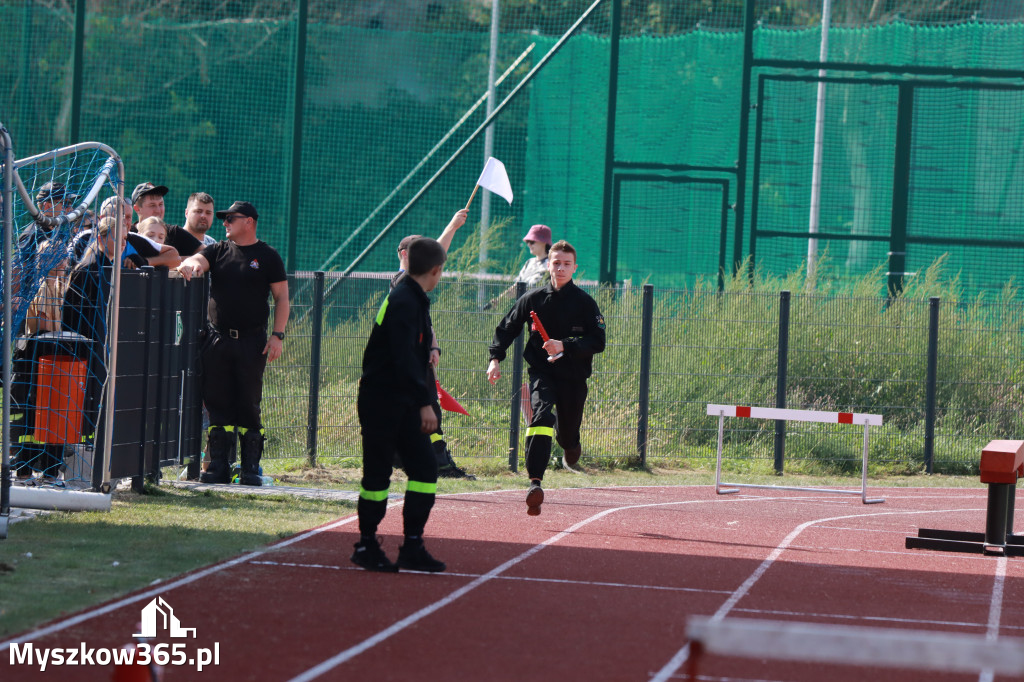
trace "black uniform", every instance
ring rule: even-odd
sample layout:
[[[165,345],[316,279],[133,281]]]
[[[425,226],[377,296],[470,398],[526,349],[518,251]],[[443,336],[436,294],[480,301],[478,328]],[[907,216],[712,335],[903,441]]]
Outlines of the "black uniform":
[[[201,350],[203,399],[210,416],[209,443],[211,463],[217,469],[208,479],[221,478],[226,474],[220,463],[233,461],[236,432],[241,439],[243,474],[248,460],[251,475],[255,475],[263,444],[261,417],[262,381],[267,359],[263,352],[266,345],[271,284],[287,280],[284,263],[277,251],[263,241],[242,247],[227,239],[202,249],[201,254],[209,262],[211,279],[208,311],[209,327]]]
[[[432,323],[429,314],[429,299],[419,284],[410,276],[399,280],[383,303],[375,319],[364,354],[357,403],[363,443],[363,474],[358,505],[360,532],[363,537],[373,537],[386,512],[387,496],[392,470],[392,455],[397,451],[409,480],[403,508],[404,533],[408,537],[421,537],[436,494],[437,466],[428,435],[421,432],[420,409],[436,402],[436,390],[429,361]]]
[[[438,426],[429,436],[433,449],[438,468],[439,476],[453,478],[467,478],[475,481],[475,476],[468,475],[465,471],[457,466],[447,445],[442,427],[443,413],[437,394],[435,390],[433,406]],[[396,285],[406,277],[406,272],[402,270],[392,276],[389,287],[393,290]],[[396,452],[393,462],[393,466],[398,467],[400,463]],[[436,380],[436,375],[432,375],[432,380]],[[433,339],[433,330],[430,335]]]
[[[580,447],[580,426],[588,390],[587,381],[592,371],[592,357],[605,349],[605,324],[596,301],[570,281],[557,291],[552,284],[530,290],[519,298],[497,327],[489,350],[491,359],[503,360],[509,347],[522,331],[523,325],[531,323],[530,310],[536,313],[551,339],[563,341],[564,355],[553,363],[549,361],[539,333],[531,329],[523,355],[528,364],[533,416],[527,429],[526,446],[526,464],[530,479],[541,479],[549,461],[552,438],[556,437],[560,446],[567,451]]]

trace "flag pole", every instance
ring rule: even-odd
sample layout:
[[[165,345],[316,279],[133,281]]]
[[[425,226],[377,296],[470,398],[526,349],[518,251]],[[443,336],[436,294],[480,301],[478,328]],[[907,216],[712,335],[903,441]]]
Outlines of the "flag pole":
[[[470,203],[471,204],[476,193],[479,188],[479,184],[478,184],[476,185],[475,185],[474,189],[466,205],[466,209],[467,211],[470,207]]]

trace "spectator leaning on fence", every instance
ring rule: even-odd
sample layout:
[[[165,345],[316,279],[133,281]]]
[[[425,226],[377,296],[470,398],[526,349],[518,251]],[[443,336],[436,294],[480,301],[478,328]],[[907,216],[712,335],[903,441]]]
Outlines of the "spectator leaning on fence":
[[[60,259],[49,272],[29,307],[26,319],[26,330],[29,335],[34,335],[40,333],[61,331],[62,322],[62,309],[66,287],[66,273],[67,259]],[[41,259],[50,247],[50,241],[44,241],[39,244],[38,250]]]
[[[26,300],[34,297],[36,285],[43,275],[38,269],[38,245],[43,241],[53,239],[57,232],[57,226],[45,226],[36,221],[18,236],[16,256],[14,265],[17,275],[13,280],[14,293],[22,295]],[[38,191],[35,197],[35,203],[42,216],[49,218],[56,218],[68,212],[73,206],[78,197],[69,192],[63,184],[56,182],[47,182]],[[64,238],[69,238],[65,233]]]
[[[139,184],[132,192],[132,202],[140,223],[147,218],[152,217],[165,218],[165,202],[164,197],[169,192],[166,186],[146,182]],[[177,226],[168,225],[165,244],[174,250],[179,259],[175,261],[164,255],[167,251],[161,252],[162,258],[155,261],[151,259],[149,265],[175,267],[180,263],[181,257],[195,254],[202,246],[201,242],[183,229]],[[132,232],[137,232],[137,226],[133,226]]]
[[[490,359],[486,372],[489,381],[494,384],[501,376],[499,364],[506,356],[507,349],[522,332],[523,326],[531,322],[531,311],[536,314],[550,338],[544,341],[539,330],[532,328],[523,355],[528,365],[532,418],[526,432],[526,465],[531,482],[526,499],[528,515],[539,515],[544,497],[541,481],[550,459],[552,440],[556,439],[564,451],[563,466],[570,468],[576,465],[581,455],[580,428],[588,390],[587,381],[592,371],[592,357],[605,349],[605,322],[596,302],[571,280],[577,266],[575,249],[565,240],[555,243],[550,249],[548,267],[550,281],[546,286],[530,290],[520,297],[498,325],[489,349]]]
[[[48,273],[30,305],[25,320],[25,331],[29,336],[60,331],[62,326],[62,309],[66,286],[65,275],[66,260],[61,259]],[[25,481],[31,478],[34,469],[41,471],[41,483],[56,483],[63,461],[64,445],[41,443],[29,438],[19,438],[17,443],[12,443],[12,458],[11,465],[18,479]],[[40,262],[44,262],[51,245],[49,241],[42,241],[38,247]],[[17,410],[21,415],[12,415],[12,421],[24,423],[25,410]],[[27,348],[25,340],[19,340],[16,353],[24,352]],[[20,376],[15,379],[14,385],[31,380],[28,376]],[[23,395],[27,397],[28,389],[22,385]]]
[[[167,227],[163,219],[153,216],[139,222],[138,227],[138,233],[151,241],[161,245],[165,243],[167,235]]]
[[[211,461],[207,470],[200,477],[203,482],[227,484],[230,480],[230,463],[238,440],[241,462],[240,482],[245,485],[261,486],[260,462],[265,438],[261,417],[262,382],[266,363],[281,357],[289,313],[288,285],[284,263],[277,251],[256,237],[258,212],[250,202],[236,201],[228,210],[215,213],[224,223],[227,238],[185,259],[177,269],[186,280],[210,271],[209,324],[201,351],[202,377],[202,396],[210,417],[207,445]],[[269,313],[268,295],[274,299],[273,333],[266,335]]]

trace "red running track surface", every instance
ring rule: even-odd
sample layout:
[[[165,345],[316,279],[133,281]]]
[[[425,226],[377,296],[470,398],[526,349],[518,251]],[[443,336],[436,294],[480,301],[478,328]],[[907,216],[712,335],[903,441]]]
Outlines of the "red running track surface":
[[[886,489],[884,504],[866,506],[853,496],[789,492],[716,496],[711,486],[548,490],[541,516],[527,517],[523,490],[439,496],[427,529],[428,550],[449,565],[445,574],[376,574],[360,570],[348,562],[357,534],[354,515],[225,563],[218,564],[0,643],[0,680],[111,680],[110,666],[40,667],[9,662],[14,647],[120,647],[138,631],[141,609],[159,595],[184,627],[197,628],[196,639],[173,639],[162,629],[153,643],[185,643],[186,653],[219,644],[220,663],[200,673],[188,666],[166,666],[162,680],[529,680],[681,680],[690,653],[684,632],[688,615],[768,619],[1024,637],[1024,560],[904,549],[904,538],[922,527],[977,531],[985,529],[985,489]],[[949,674],[910,669],[873,669],[707,656],[700,660],[701,680],[832,681],[991,680],[983,674]],[[401,508],[391,508],[381,530],[386,551],[395,559],[401,536]]]

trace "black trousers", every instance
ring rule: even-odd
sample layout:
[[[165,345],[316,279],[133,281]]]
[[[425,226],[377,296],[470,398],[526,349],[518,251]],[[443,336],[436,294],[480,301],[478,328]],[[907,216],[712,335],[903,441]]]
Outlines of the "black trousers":
[[[580,446],[580,430],[588,388],[586,380],[556,380],[548,376],[530,372],[530,395],[533,417],[527,429],[526,444],[526,468],[531,479],[542,479],[550,458],[553,438],[564,449]]]
[[[403,523],[405,536],[418,537],[422,535],[435,499],[438,467],[429,435],[421,432],[419,408],[398,406],[392,396],[360,388],[357,404],[363,444],[363,474],[359,500],[357,506],[361,535],[369,537],[374,535],[386,512],[388,491],[392,472],[393,457],[396,452],[409,480],[403,507]]]
[[[261,430],[261,406],[263,377],[268,357],[262,352],[266,344],[266,335],[257,333],[234,338],[209,329],[201,350],[202,372],[202,395],[209,414],[211,426],[231,427]]]

